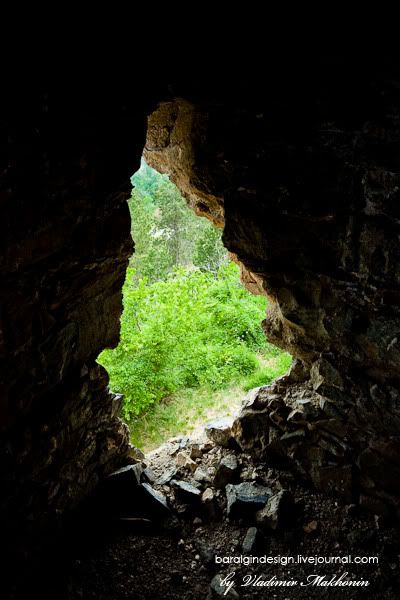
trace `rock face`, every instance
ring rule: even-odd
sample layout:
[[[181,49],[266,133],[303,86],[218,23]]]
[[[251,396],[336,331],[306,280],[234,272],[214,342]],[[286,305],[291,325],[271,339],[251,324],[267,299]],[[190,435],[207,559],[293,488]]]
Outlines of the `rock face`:
[[[297,361],[289,375],[250,398],[233,428],[237,442],[251,453],[289,462],[322,489],[337,491],[357,501],[360,492],[365,505],[398,506],[400,459],[400,333],[399,158],[400,74],[397,66],[376,63],[363,67],[338,58],[322,61],[314,73],[284,68],[261,70],[269,73],[268,93],[261,77],[220,76],[153,84],[149,80],[137,81],[133,92],[118,82],[89,82],[75,91],[53,85],[36,90],[30,87],[10,98],[4,113],[9,144],[1,170],[0,270],[1,274],[0,355],[2,360],[0,473],[2,494],[0,510],[2,526],[11,529],[57,516],[79,504],[106,474],[133,461],[126,429],[117,416],[121,399],[107,390],[107,374],[94,361],[101,350],[118,342],[122,284],[132,246],[126,197],[145,142],[146,114],[150,115],[145,154],[149,163],[174,179],[195,211],[224,229],[224,244],[241,264],[244,283],[270,299],[263,327],[270,341],[291,352]]]
[[[119,338],[119,320],[122,309],[121,287],[133,245],[130,235],[130,216],[126,201],[130,191],[130,175],[139,167],[146,126],[145,106],[141,101],[129,115],[123,97],[116,98],[111,90],[95,91],[92,83],[83,86],[79,94],[54,87],[46,92],[29,88],[23,105],[14,97],[3,116],[8,134],[8,147],[2,147],[0,229],[0,355],[1,365],[0,388],[0,488],[0,530],[8,532],[12,544],[17,530],[21,535],[60,517],[63,513],[76,507],[106,475],[119,467],[136,461],[134,451],[130,447],[127,427],[119,419],[122,398],[108,391],[108,374],[94,360],[103,348],[116,346]]]
[[[361,72],[352,80],[333,66],[335,86],[329,76],[296,102],[287,99],[285,84],[252,106],[240,106],[223,92],[213,106],[178,100],[166,103],[150,117],[145,156],[154,167],[171,175],[196,211],[207,216],[219,226],[224,223],[224,243],[242,265],[242,280],[253,292],[261,289],[270,299],[263,327],[269,340],[292,353],[296,360],[292,373],[248,400],[234,426],[235,437],[243,449],[263,458],[278,459],[295,467],[302,477],[310,478],[319,489],[338,492],[353,502],[361,493],[394,508],[399,504],[399,490],[395,489],[400,461],[399,446],[400,420],[399,367],[400,363],[399,262],[399,186],[397,149],[400,142],[397,76],[389,75],[384,68],[377,74]],[[163,136],[162,122],[170,134]]]

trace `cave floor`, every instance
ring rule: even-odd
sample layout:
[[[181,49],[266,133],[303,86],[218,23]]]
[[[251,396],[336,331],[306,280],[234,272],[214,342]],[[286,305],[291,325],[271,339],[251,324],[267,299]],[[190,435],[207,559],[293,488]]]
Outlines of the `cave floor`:
[[[256,556],[279,557],[349,556],[378,557],[379,564],[325,564],[316,566],[312,564],[248,564],[216,564],[215,556],[244,556],[242,544],[251,523],[247,519],[227,520],[225,490],[214,490],[224,506],[219,517],[212,522],[185,504],[180,509],[170,485],[152,484],[165,494],[176,515],[174,524],[147,527],[140,521],[119,521],[105,527],[99,522],[92,539],[88,536],[79,543],[73,544],[55,589],[49,591],[49,596],[71,600],[173,599],[202,600],[220,597],[209,588],[217,573],[224,576],[235,571],[235,593],[226,594],[228,598],[339,598],[343,599],[370,598],[388,599],[397,598],[400,581],[400,532],[380,517],[361,512],[356,506],[318,493],[287,471],[254,464],[250,456],[235,452],[241,471],[241,480],[250,479],[270,484],[272,488],[289,490],[294,502],[292,525],[284,524],[276,531],[258,530],[257,543],[249,554]],[[166,472],[177,467],[176,441],[160,448],[146,457],[146,463],[157,480]],[[338,579],[343,572],[352,581],[369,581],[369,587],[317,586],[300,587],[312,575],[324,576],[328,581],[335,575]],[[259,576],[264,580],[298,581],[298,585],[291,587],[239,586],[246,575]],[[197,459],[197,464],[209,470],[212,463],[221,463],[221,458],[235,454],[231,449],[213,447],[209,453]],[[182,465],[177,471],[189,481],[194,482],[192,473]],[[192,447],[190,441],[184,440],[185,453],[189,454]]]
[[[225,523],[197,527],[190,523],[185,524],[180,535],[136,535],[129,533],[116,533],[95,550],[86,555],[75,554],[63,592],[68,600],[167,599],[203,600],[214,597],[210,591],[210,583],[216,572],[225,573],[236,572],[235,580],[239,583],[246,574],[260,575],[267,580],[274,576],[279,580],[293,580],[306,581],[307,576],[316,573],[330,577],[347,571],[354,580],[370,580],[369,588],[321,587],[291,588],[235,587],[241,598],[340,598],[345,599],[368,598],[391,599],[398,598],[400,537],[397,531],[390,529],[377,530],[373,518],[363,516],[346,517],[344,505],[297,487],[297,498],[304,498],[306,512],[318,521],[319,531],[313,535],[306,535],[301,529],[266,538],[262,552],[270,556],[320,555],[324,556],[349,554],[363,556],[378,555],[380,565],[326,565],[319,567],[296,565],[284,566],[278,565],[223,565],[207,564],[204,547],[211,548],[221,555],[239,555],[247,528]],[[354,535],[354,542],[348,540]]]

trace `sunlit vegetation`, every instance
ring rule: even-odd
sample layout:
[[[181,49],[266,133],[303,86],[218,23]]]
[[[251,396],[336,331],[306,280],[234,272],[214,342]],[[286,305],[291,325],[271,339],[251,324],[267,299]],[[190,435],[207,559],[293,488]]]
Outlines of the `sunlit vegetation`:
[[[229,261],[221,240],[221,234],[209,221],[193,215],[177,189],[166,176],[161,176],[144,164],[133,178],[134,188],[130,202],[135,249],[124,285],[124,310],[121,322],[121,340],[117,349],[104,351],[98,359],[109,371],[111,389],[124,394],[124,417],[130,425],[134,442],[145,447],[155,445],[171,435],[188,432],[199,419],[206,420],[208,415],[223,398],[221,412],[228,411],[230,390],[236,399],[248,389],[268,383],[288,369],[292,357],[268,344],[260,325],[265,315],[266,298],[249,294],[241,285],[238,267]]]

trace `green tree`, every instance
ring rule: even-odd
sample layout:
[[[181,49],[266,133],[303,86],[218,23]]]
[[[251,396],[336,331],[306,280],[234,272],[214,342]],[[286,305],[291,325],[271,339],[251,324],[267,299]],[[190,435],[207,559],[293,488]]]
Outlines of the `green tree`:
[[[164,279],[176,266],[196,266],[204,270],[216,271],[221,263],[226,261],[227,252],[221,241],[221,233],[206,219],[197,217],[188,207],[176,186],[164,175],[159,174],[143,162],[141,168],[132,179],[135,186],[129,204],[132,216],[132,236],[135,241],[135,252],[131,259],[131,264],[135,269],[137,278],[147,277],[149,281]]]
[[[222,243],[221,236],[221,231],[215,227],[211,226],[212,227],[204,227],[197,237],[195,241],[193,256],[193,263],[202,270],[216,273],[221,265],[228,261],[227,252]]]

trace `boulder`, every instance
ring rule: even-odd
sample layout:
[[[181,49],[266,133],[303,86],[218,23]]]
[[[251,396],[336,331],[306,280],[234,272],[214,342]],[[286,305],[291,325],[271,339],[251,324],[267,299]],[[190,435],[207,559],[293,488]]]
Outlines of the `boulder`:
[[[269,411],[266,407],[263,412],[254,410],[250,407],[243,407],[239,415],[234,421],[232,425],[232,435],[236,443],[243,451],[258,457],[262,456],[269,442],[269,434],[271,423],[269,417]]]
[[[143,466],[139,463],[130,465],[123,467],[112,473],[107,477],[107,482],[111,485],[121,487],[121,488],[135,486],[139,485],[143,471]]]
[[[168,506],[166,498],[162,493],[154,489],[147,483],[142,483],[139,488],[138,498],[139,500],[140,512],[152,520],[159,520],[171,516],[171,512]]]
[[[203,483],[210,483],[212,478],[210,471],[205,467],[201,465],[199,465],[194,473],[193,478],[197,481]]]
[[[157,478],[153,471],[148,467],[144,469],[143,473],[142,478],[144,478],[148,483],[153,484],[156,482]]]
[[[143,466],[139,463],[136,464],[125,466],[110,474],[102,483],[99,487],[97,494],[100,505],[105,514],[110,514],[114,516],[121,515],[133,515],[137,501],[138,487],[139,487],[143,471]]]
[[[171,486],[175,489],[178,499],[185,503],[192,504],[200,500],[201,496],[201,491],[191,484],[185,481],[171,480]]]
[[[238,467],[238,463],[235,455],[228,455],[223,457],[218,466],[215,474],[214,481],[214,485],[217,489],[221,489],[225,487],[228,483],[232,483],[237,473]]]
[[[205,432],[208,438],[216,444],[223,447],[229,447],[232,437],[232,430],[233,418],[227,417],[207,423],[205,427]]]
[[[244,482],[236,485],[230,484],[226,485],[227,509],[227,515],[230,519],[247,518],[253,515],[258,510],[264,506],[272,494],[272,492],[269,488],[250,482]]]
[[[178,469],[175,467],[171,467],[165,471],[159,476],[157,480],[157,484],[162,486],[163,485],[169,484],[172,479],[176,476]]]
[[[179,452],[176,456],[176,461],[178,465],[179,466],[189,470],[193,473],[197,468],[197,463],[191,459],[189,455],[184,452]]]

